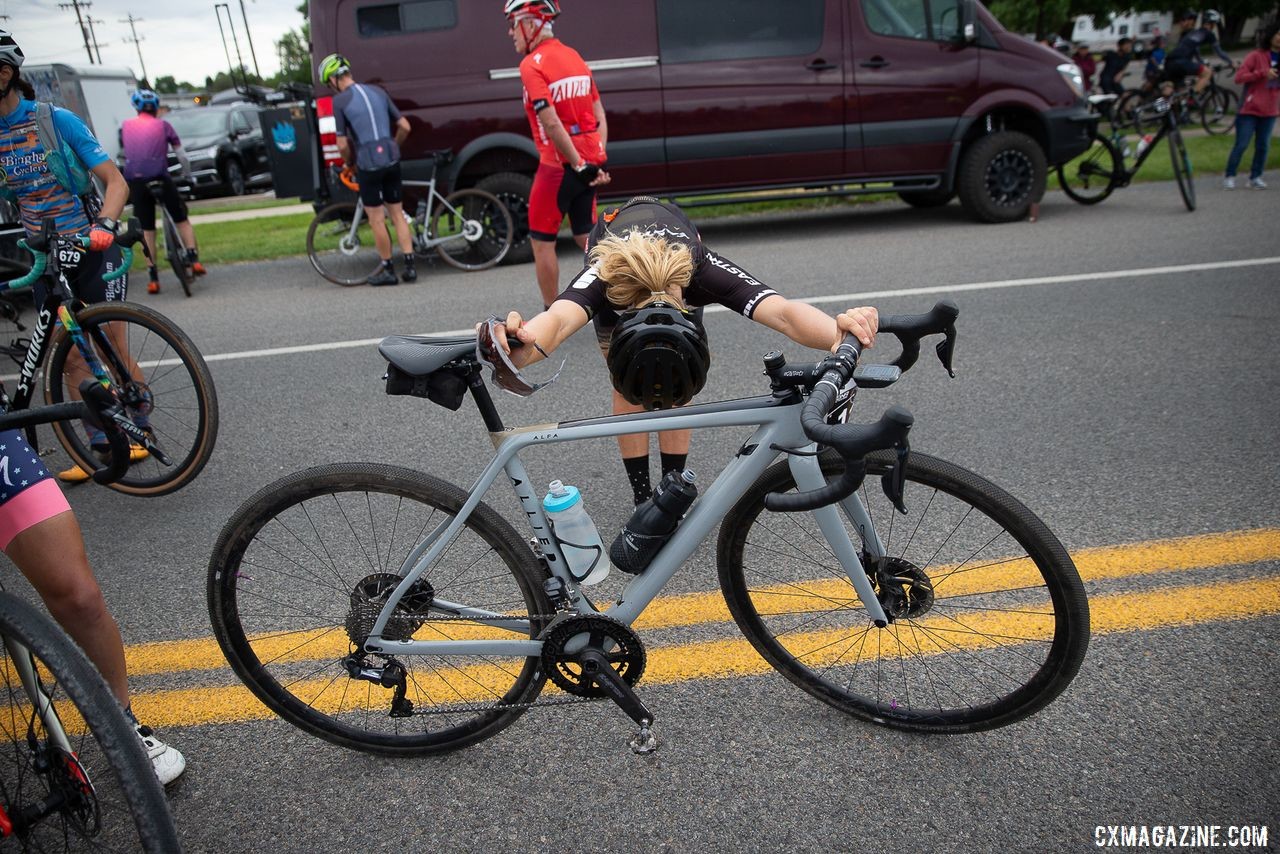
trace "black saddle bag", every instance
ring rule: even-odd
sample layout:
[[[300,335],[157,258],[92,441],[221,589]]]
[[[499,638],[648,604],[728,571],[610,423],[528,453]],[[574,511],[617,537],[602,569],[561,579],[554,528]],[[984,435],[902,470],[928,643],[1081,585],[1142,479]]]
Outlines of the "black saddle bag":
[[[388,364],[386,376],[386,394],[391,395],[405,395],[425,398],[452,411],[457,411],[461,406],[467,390],[466,380],[449,370],[439,370],[424,376],[413,376],[403,371],[393,364]]]

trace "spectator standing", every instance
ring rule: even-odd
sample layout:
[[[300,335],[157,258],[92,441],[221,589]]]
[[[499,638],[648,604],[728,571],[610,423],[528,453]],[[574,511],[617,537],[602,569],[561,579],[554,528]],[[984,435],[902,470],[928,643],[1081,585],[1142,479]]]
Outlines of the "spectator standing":
[[[1102,93],[1120,95],[1123,91],[1121,80],[1132,58],[1132,39],[1126,37],[1118,40],[1116,50],[1107,52],[1104,56],[1101,72],[1099,78],[1099,85]]]
[[[1080,69],[1086,93],[1092,90],[1092,79],[1096,69],[1096,63],[1089,50],[1088,46],[1083,43],[1077,43],[1072,58],[1075,64]]]
[[[395,285],[398,281],[391,258],[392,247],[385,220],[390,216],[403,256],[402,281],[416,281],[412,237],[403,213],[400,146],[411,132],[409,123],[381,87],[354,82],[349,61],[339,53],[324,57],[318,67],[318,75],[322,82],[339,93],[332,99],[338,147],[345,164],[355,167],[361,196],[381,262],[379,270],[367,280],[371,286]]]
[[[535,273],[545,309],[559,294],[555,241],[564,217],[568,215],[574,240],[584,251],[596,218],[596,188],[610,181],[606,170],[607,124],[604,109],[591,72],[578,53],[554,37],[553,21],[561,14],[557,0],[505,0],[504,9],[514,47],[524,57],[520,64],[524,103],[540,159],[529,199],[528,228],[535,261]]]
[[[132,105],[139,115],[124,122],[120,132],[121,149],[125,158],[123,173],[129,188],[130,202],[142,228],[150,259],[148,293],[157,294],[161,290],[158,278],[156,239],[156,200],[149,185],[153,182],[161,182],[161,200],[170,214],[187,249],[187,264],[195,275],[204,275],[207,271],[198,260],[197,244],[186,206],[168,172],[167,152],[172,145],[185,177],[190,175],[189,160],[173,127],[158,115],[160,100],[158,94],[148,89],[138,89],[131,97]]]
[[[1234,189],[1237,169],[1251,138],[1254,144],[1254,154],[1251,166],[1249,185],[1251,189],[1267,189],[1263,177],[1272,134],[1280,109],[1280,23],[1273,23],[1264,31],[1259,48],[1249,53],[1234,77],[1236,81],[1244,86],[1242,104],[1236,119],[1236,141],[1227,163],[1224,180],[1224,189]]]

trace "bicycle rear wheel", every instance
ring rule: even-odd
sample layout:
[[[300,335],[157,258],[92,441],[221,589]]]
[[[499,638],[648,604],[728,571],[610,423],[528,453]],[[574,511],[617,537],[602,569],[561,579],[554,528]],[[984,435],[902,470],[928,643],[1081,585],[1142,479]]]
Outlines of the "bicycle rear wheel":
[[[187,260],[186,248],[182,241],[172,220],[166,213],[163,217],[164,227],[163,237],[165,241],[167,258],[187,297],[192,297],[191,285],[194,279],[194,273]]]
[[[306,238],[308,256],[315,270],[328,281],[344,286],[363,285],[379,268],[381,261],[375,246],[373,233],[366,215],[361,214],[359,225],[353,230],[352,225],[357,205],[350,203],[334,203],[320,210],[309,225]]]
[[[1057,175],[1059,183],[1065,193],[1076,202],[1086,205],[1096,204],[1107,198],[1117,185],[1123,167],[1122,158],[1111,141],[1095,133],[1091,146],[1086,152],[1070,162],[1057,167]]]
[[[881,451],[869,456],[867,482],[859,492],[887,555],[884,568],[900,587],[879,583],[868,543],[845,521],[882,604],[897,617],[882,629],[873,624],[810,513],[768,513],[762,504],[767,493],[795,488],[786,462],[770,467],[725,517],[716,551],[720,582],[733,617],[752,645],[782,675],[820,700],[857,717],[892,728],[923,732],[973,732],[1012,724],[1043,708],[1063,691],[1077,673],[1088,644],[1089,618],[1084,589],[1067,552],[1038,518],[997,486],[953,464],[913,451],[906,467],[908,517],[898,516],[875,480],[890,470],[894,456]],[[821,456],[822,471],[831,477],[843,471],[843,460],[829,450]]]
[[[1238,96],[1231,90],[1216,87],[1204,94],[1201,105],[1201,122],[1206,131],[1212,135],[1219,135],[1228,133],[1234,126],[1238,103]]]
[[[167,466],[150,456],[136,460],[122,478],[108,486],[123,493],[141,496],[159,496],[182,488],[200,473],[214,449],[218,426],[218,405],[213,382],[207,366],[197,348],[179,328],[158,312],[132,303],[115,302],[95,304],[77,313],[77,319],[92,349],[117,386],[130,417],[153,431],[156,442],[173,464]],[[89,375],[74,341],[59,324],[55,331],[45,375],[45,400],[51,404],[77,399],[80,382]],[[74,463],[91,471],[95,457],[81,423],[55,423],[52,429]]]
[[[23,851],[142,851],[161,854],[180,851],[180,844],[162,788],[137,735],[101,676],[78,648],[41,612],[10,594],[0,592],[0,634],[26,649],[0,647],[0,674],[3,678],[4,701],[0,708],[0,808],[13,829],[5,835]],[[28,656],[43,695],[49,702],[70,744],[70,752],[47,726],[22,680],[15,654]]]
[[[1194,211],[1196,207],[1196,201],[1192,167],[1182,136],[1178,129],[1175,125],[1170,131],[1168,137],[1172,166],[1181,196],[1188,211]]]
[[[221,649],[235,672],[263,703],[289,723],[332,743],[372,753],[404,755],[450,752],[493,735],[512,723],[539,694],[545,679],[538,655],[521,658],[464,654],[407,655],[366,653],[361,650],[409,555],[423,539],[454,518],[469,496],[462,489],[425,474],[380,464],[354,463],[319,467],[297,473],[267,486],[245,502],[222,529],[210,560],[207,587],[210,618]],[[552,613],[541,584],[547,575],[528,544],[489,506],[481,502],[438,559],[408,593],[383,633],[383,640],[529,639],[539,634]],[[522,629],[466,615],[467,606],[503,615],[506,621],[524,620]],[[398,701],[396,686],[354,676],[353,671],[390,675],[403,691]]]
[[[475,271],[487,269],[499,263],[510,251],[514,229],[513,221],[505,205],[493,194],[477,189],[465,189],[453,193],[437,209],[432,219],[430,237],[444,241],[435,247],[443,261],[462,270]]]

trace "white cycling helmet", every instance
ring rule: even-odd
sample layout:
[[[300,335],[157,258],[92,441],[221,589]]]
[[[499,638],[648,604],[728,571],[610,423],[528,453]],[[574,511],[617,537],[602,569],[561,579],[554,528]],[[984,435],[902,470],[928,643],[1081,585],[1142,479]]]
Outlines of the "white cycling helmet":
[[[1201,18],[1202,24],[1220,24],[1222,20],[1222,14],[1216,10],[1210,9],[1203,12]]]
[[[15,68],[20,68],[24,61],[24,54],[9,31],[0,29],[0,63],[11,65]]]

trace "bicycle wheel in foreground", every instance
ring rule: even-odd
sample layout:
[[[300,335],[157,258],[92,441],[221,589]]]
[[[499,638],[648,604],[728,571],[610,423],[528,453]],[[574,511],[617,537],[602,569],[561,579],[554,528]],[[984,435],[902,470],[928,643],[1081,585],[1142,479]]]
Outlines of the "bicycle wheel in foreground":
[[[3,815],[0,849],[30,851],[101,851],[173,854],[181,848],[162,789],[137,736],[103,679],[81,652],[49,619],[30,605],[8,594],[0,594],[0,635],[27,648],[0,648],[4,696],[0,711],[0,809]],[[23,684],[16,654],[31,662],[41,688],[69,741],[70,751],[51,734]]]
[[[465,189],[452,194],[437,208],[432,220],[430,235],[434,238],[445,240],[436,247],[441,259],[457,268],[470,271],[483,270],[498,264],[511,249],[514,224],[506,207],[495,195],[476,189]]]
[[[538,695],[545,679],[537,657],[374,655],[360,649],[399,578],[402,565],[416,545],[454,517],[468,497],[463,490],[425,474],[379,464],[355,463],[319,467],[291,475],[263,489],[243,504],[219,534],[209,566],[207,593],[211,620],[218,642],[235,672],[264,704],[296,727],[336,744],[377,754],[424,754],[454,750],[491,736],[512,723]],[[404,598],[383,635],[386,640],[526,639],[538,635],[552,612],[541,583],[545,575],[528,544],[483,502],[434,565],[430,566]],[[460,609],[469,606],[506,616],[500,622],[467,617]]]
[[[212,378],[202,356],[187,336],[162,314],[137,304],[112,302],[94,305],[78,313],[78,320],[97,357],[119,387],[128,412],[140,426],[148,426],[173,465],[165,465],[150,455],[136,459],[122,478],[108,486],[131,495],[156,496],[176,491],[194,479],[205,466],[214,448],[218,426],[218,406]],[[58,325],[45,372],[45,400],[52,404],[76,398],[80,382],[89,375],[74,340]],[[54,434],[75,463],[84,467],[95,459],[82,423],[54,423]]]
[[[1194,211],[1196,207],[1195,189],[1191,162],[1180,131],[1175,127],[1170,130],[1168,138],[1172,167],[1181,196],[1188,211]]]
[[[172,269],[179,281],[186,296],[192,296],[191,285],[194,279],[194,273],[186,258],[186,249],[181,240],[174,223],[168,216],[164,214],[164,236],[167,258]]]
[[[1076,202],[1087,205],[1099,203],[1109,196],[1118,182],[1122,167],[1121,157],[1110,140],[1095,133],[1090,149],[1075,159],[1056,168],[1059,183],[1065,193]]]
[[[381,263],[374,242],[373,233],[366,216],[362,213],[359,225],[353,230],[352,222],[356,212],[355,203],[334,203],[319,211],[308,227],[306,245],[309,259],[318,273],[329,281],[344,286],[363,285],[378,269]]]
[[[881,601],[898,616],[883,629],[872,624],[811,514],[774,514],[763,509],[765,493],[795,488],[785,461],[769,468],[722,522],[717,558],[721,585],[736,622],[759,653],[785,677],[824,702],[860,718],[894,728],[922,732],[972,732],[1014,723],[1044,707],[1064,690],[1078,671],[1089,640],[1088,606],[1082,585],[1067,552],[1038,518],[999,488],[958,466],[913,452],[906,468],[906,517],[894,511],[882,492],[879,477],[890,469],[891,456],[882,452],[868,456],[868,477],[860,493],[888,556],[884,569],[894,581],[879,585],[864,545],[861,554]],[[843,470],[843,462],[828,451],[821,462],[829,476]],[[861,539],[845,520],[856,548]]]

